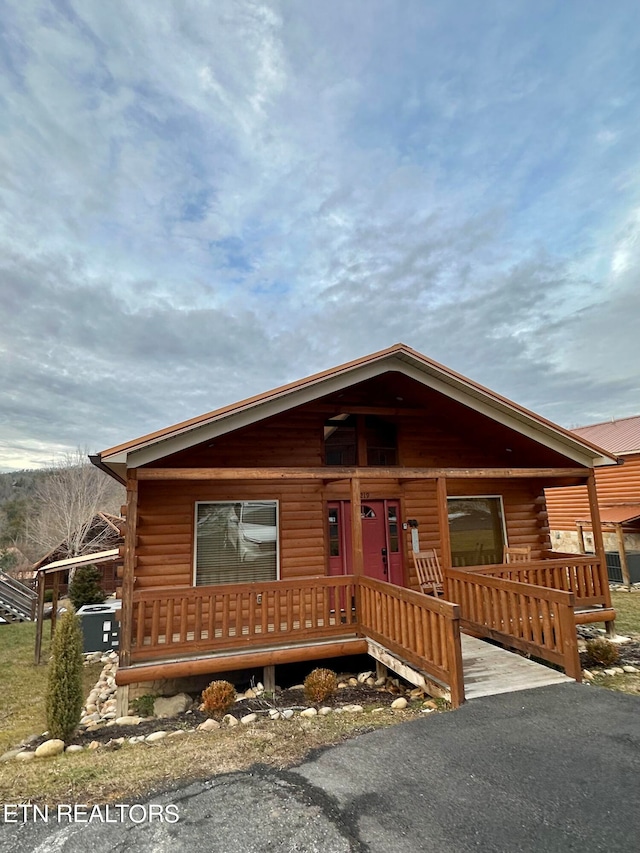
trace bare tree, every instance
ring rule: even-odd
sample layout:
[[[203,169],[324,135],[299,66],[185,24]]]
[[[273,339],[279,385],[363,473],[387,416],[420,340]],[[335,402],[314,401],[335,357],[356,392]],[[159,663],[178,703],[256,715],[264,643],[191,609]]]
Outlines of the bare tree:
[[[111,535],[108,525],[95,523],[96,513],[105,512],[117,515],[125,495],[124,487],[89,463],[86,452],[78,449],[73,453],[69,453],[54,462],[50,472],[37,486],[34,499],[34,513],[28,524],[27,538],[37,546],[41,554],[47,553],[63,543],[67,556],[75,556],[100,550],[103,541]]]

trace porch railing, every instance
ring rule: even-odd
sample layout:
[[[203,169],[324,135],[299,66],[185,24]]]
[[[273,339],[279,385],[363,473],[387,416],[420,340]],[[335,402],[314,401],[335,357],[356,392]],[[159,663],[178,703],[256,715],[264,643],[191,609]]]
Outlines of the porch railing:
[[[357,631],[357,617],[355,611],[356,579],[348,576],[262,583],[158,589],[134,593],[132,662],[194,651],[219,651],[244,648],[253,645],[331,637]]]
[[[414,666],[437,679],[449,688],[454,707],[465,701],[459,633],[459,609],[456,605],[400,587],[366,578],[341,576],[264,583],[147,590],[134,593],[131,661],[136,664],[193,653],[230,653],[249,648],[281,647],[301,642],[349,636],[367,637],[378,642]]]
[[[581,681],[581,669],[577,646],[574,611],[575,597],[573,592],[526,583],[492,575],[487,568],[471,570],[448,569],[446,573],[446,597],[460,606],[461,626],[471,631],[563,667],[566,673],[577,681]]]
[[[600,561],[594,556],[576,557],[544,560],[531,562],[469,567],[463,570],[477,574],[482,574],[564,591],[571,592],[575,595],[575,604],[577,608],[601,605],[608,608],[612,607],[606,568],[601,566]]]

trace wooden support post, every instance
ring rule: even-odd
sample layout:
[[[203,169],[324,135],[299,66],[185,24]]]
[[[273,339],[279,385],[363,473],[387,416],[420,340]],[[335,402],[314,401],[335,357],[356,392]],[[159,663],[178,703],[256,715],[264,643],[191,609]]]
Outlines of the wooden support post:
[[[441,547],[441,560],[443,571],[452,567],[450,536],[447,499],[447,486],[445,477],[436,479],[436,487],[437,507],[439,531]]]
[[[133,616],[133,596],[135,577],[135,546],[137,522],[138,498],[138,483],[135,469],[127,473],[127,525],[123,568],[121,620],[119,654],[119,663],[122,668],[130,665],[131,655]]]
[[[611,608],[611,601],[606,562],[606,558],[600,516],[595,476],[592,471],[587,480],[587,485],[595,553],[600,565],[600,572],[602,589],[606,597],[606,606]]]
[[[275,671],[275,665],[268,665],[263,667],[263,685],[266,693],[274,693],[276,688]]]
[[[445,477],[436,479],[436,491],[438,524],[441,552],[441,561],[443,573],[443,592],[445,599],[449,600],[447,572],[452,566],[450,534],[447,499],[447,485]]]
[[[627,559],[624,535],[622,524],[615,524],[620,559],[623,584],[630,590],[631,585],[629,569]]]
[[[44,600],[46,576],[42,571],[37,574],[37,590],[38,594],[36,620],[36,635],[34,656],[35,664],[38,665],[41,663],[41,656],[44,616]]]
[[[352,543],[352,571],[354,575],[359,576],[364,575],[363,537],[362,532],[361,509],[361,497],[360,480],[357,476],[351,479],[351,521]]]
[[[129,685],[119,685],[116,690],[116,713],[117,717],[120,717],[128,715],[129,705]]]
[[[60,573],[56,571],[53,578],[53,590],[52,603],[50,633],[51,639],[53,639],[57,622],[57,614],[59,595],[60,577]]]
[[[386,666],[380,661],[376,659],[376,679],[387,678],[388,676],[388,670]]]
[[[578,535],[579,553],[584,555],[586,552],[585,542],[584,535],[584,525],[580,522],[576,522],[577,531]]]

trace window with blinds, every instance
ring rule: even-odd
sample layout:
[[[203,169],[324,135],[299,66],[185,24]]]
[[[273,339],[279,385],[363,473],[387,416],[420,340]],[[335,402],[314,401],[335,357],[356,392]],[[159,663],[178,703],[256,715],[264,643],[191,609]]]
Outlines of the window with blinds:
[[[276,580],[278,576],[278,501],[248,501],[244,502],[196,502],[195,585],[204,585],[234,583],[245,583]]]

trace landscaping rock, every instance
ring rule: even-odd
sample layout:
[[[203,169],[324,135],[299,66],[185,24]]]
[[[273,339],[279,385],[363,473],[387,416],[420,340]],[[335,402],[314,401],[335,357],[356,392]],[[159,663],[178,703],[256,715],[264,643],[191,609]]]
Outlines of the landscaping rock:
[[[199,731],[210,732],[218,729],[221,727],[219,722],[212,718],[210,718],[198,726],[197,729]]]
[[[640,672],[640,669],[633,665],[623,665],[622,668],[623,672],[628,673],[636,673]]]
[[[21,751],[15,756],[15,760],[20,761],[27,761],[35,759],[35,752],[25,751]]]
[[[294,711],[291,709],[286,709],[281,714],[283,719],[288,720],[294,717]]]
[[[24,751],[20,748],[15,748],[17,749],[10,750],[4,753],[0,758],[0,762],[6,762],[14,759],[19,753]]]
[[[270,709],[268,713],[269,717],[273,720],[277,720],[281,718],[281,716],[280,712],[276,709]]]
[[[141,735],[142,736],[133,736],[127,739],[129,743],[134,745],[138,743],[141,743],[145,741],[145,736]]]
[[[384,687],[386,683],[386,677],[382,676],[384,677],[377,678],[374,683],[376,687]]]
[[[617,674],[615,668],[606,668],[603,670],[605,675],[611,676],[615,676]]]
[[[252,688],[249,688],[249,689],[245,691],[244,698],[247,699],[256,698],[257,694]]]
[[[228,714],[223,717],[222,722],[229,727],[233,727],[238,725],[238,720],[234,715]]]
[[[399,697],[392,702],[391,706],[392,710],[402,710],[406,709],[407,705],[407,700],[403,697]]]
[[[240,722],[244,725],[248,725],[257,721],[259,716],[255,713],[251,713],[241,717]]]
[[[158,719],[174,717],[188,710],[192,704],[192,700],[190,696],[184,693],[181,693],[171,697],[158,697],[154,702],[154,714]]]
[[[321,716],[326,716],[330,714],[332,710],[331,708],[327,706],[323,706],[318,710],[318,714]]]
[[[163,739],[167,736],[167,731],[156,731],[147,736],[144,740],[148,743],[154,743],[158,742]]]
[[[373,676],[373,672],[371,671],[367,671],[365,672],[361,672],[357,677],[357,682],[361,684],[366,683],[367,679]]]
[[[364,711],[363,705],[355,704],[351,704],[349,705],[345,705],[342,710],[348,713],[360,713]]]
[[[50,739],[41,744],[35,751],[35,757],[52,757],[60,754],[64,751],[65,745],[63,740],[57,739]]]
[[[80,752],[84,751],[84,747],[78,744],[73,744],[66,747],[65,752],[66,753],[71,754]]]
[[[428,699],[422,703],[422,707],[425,709],[437,710],[438,709],[438,705],[436,701],[432,699]]]
[[[347,682],[342,681],[338,683],[337,688],[340,689],[345,689],[349,686]]]
[[[179,729],[169,733],[167,737],[170,738],[174,738],[186,735],[188,733],[183,729]],[[220,726],[218,723],[218,728],[220,728]]]
[[[384,711],[385,709],[381,707],[375,707],[377,708],[373,708],[371,712],[372,714],[376,714]]]
[[[101,744],[97,741],[91,741],[87,748],[90,750],[97,750],[100,746]]]
[[[317,712],[318,713],[316,709],[312,707],[303,710],[300,715],[302,717],[309,718],[317,716]]]
[[[119,717],[115,719],[115,724],[120,725],[139,725],[141,722],[141,718],[137,716],[129,715],[124,715],[126,716]]]

